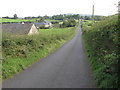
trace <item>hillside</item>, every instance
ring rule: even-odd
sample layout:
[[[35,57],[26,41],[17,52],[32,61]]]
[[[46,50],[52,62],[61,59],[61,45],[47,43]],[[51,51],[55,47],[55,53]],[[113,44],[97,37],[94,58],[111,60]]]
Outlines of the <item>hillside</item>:
[[[109,16],[107,17],[103,20],[99,22],[98,22],[91,26],[83,25],[83,37],[86,48],[87,54],[89,58],[89,60],[93,70],[95,81],[96,79],[97,85],[101,88],[117,88],[118,86],[118,77],[117,73],[118,67],[118,44],[120,44],[118,40],[118,32],[119,28],[118,23],[118,16],[116,15],[112,15],[114,16]]]

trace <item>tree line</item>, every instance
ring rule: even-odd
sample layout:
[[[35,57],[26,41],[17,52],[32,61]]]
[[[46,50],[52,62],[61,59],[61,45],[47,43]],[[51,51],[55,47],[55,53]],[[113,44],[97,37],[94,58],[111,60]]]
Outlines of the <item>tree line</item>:
[[[81,19],[88,20],[92,20],[92,16],[88,15],[72,14],[68,15],[69,14],[60,14],[60,15],[46,16],[48,15],[42,16],[38,16],[34,17],[36,16],[30,16],[22,18],[25,19],[34,19],[43,20],[47,19],[54,20],[60,20],[73,19],[78,19],[76,20]],[[94,20],[100,20],[104,18],[104,16],[96,15],[94,16]],[[7,17],[9,16],[3,17],[1,18],[14,19],[18,19],[18,18],[17,14],[14,14],[13,17]]]

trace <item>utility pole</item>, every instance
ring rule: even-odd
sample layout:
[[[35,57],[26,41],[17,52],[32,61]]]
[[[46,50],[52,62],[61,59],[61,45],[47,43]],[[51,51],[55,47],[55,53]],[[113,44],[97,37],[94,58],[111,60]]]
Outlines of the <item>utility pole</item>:
[[[118,15],[120,15],[120,0],[118,3]]]
[[[94,23],[94,6],[93,4],[92,13],[92,19]]]

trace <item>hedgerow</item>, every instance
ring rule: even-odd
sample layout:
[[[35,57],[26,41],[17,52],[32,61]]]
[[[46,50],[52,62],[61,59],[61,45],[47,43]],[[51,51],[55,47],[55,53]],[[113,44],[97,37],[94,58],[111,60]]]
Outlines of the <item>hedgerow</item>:
[[[94,25],[90,27],[83,25],[83,37],[85,44],[87,53],[93,70],[94,77],[97,83],[98,87],[103,88],[117,88],[118,86],[118,74],[117,76],[118,68],[118,56],[119,58],[118,51],[118,44],[120,44],[118,40],[119,37],[118,36],[119,27],[118,22],[118,15],[112,15],[114,16],[109,16],[107,17],[103,20],[99,22],[94,24]]]

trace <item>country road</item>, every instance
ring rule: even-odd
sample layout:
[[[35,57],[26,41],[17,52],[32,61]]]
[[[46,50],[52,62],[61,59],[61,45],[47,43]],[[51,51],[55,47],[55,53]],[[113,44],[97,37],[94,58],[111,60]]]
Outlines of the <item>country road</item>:
[[[93,79],[92,74],[85,52],[82,40],[82,35],[81,28],[79,25],[77,34],[74,37],[74,38],[66,43],[61,47],[53,53],[46,57],[34,64],[30,67],[16,75],[12,78],[4,81],[3,84],[3,88],[92,88],[96,87],[96,86]]]

